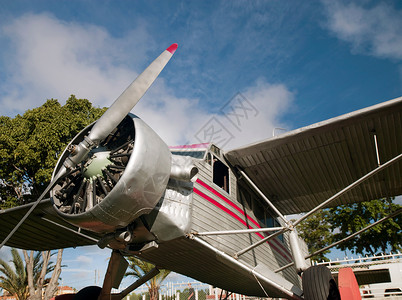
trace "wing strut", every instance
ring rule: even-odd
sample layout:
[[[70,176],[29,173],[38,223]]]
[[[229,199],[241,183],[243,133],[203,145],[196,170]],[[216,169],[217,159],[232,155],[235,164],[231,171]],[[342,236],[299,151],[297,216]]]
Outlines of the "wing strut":
[[[287,281],[284,277],[275,276],[273,272],[268,269],[261,270],[258,265],[253,268],[232,257],[228,255],[224,252],[217,249],[202,239],[198,237],[192,237],[195,241],[206,247],[214,252],[218,258],[219,261],[227,262],[229,265],[233,265],[242,270],[246,271],[254,276],[260,286],[262,284],[270,287],[281,293],[282,295],[288,299],[293,299],[298,300],[304,299],[299,295],[303,293],[297,290],[299,289],[291,283]]]
[[[268,228],[259,228],[255,229],[235,230],[218,231],[200,232],[192,232],[191,234],[195,236],[202,236],[221,235],[229,235],[246,234],[260,232],[270,232],[275,231],[282,230],[286,227],[272,227]]]
[[[329,204],[347,192],[373,176],[382,170],[399,161],[402,157],[402,153],[400,154],[374,169],[349,185],[316,207],[292,224],[292,222],[288,221],[259,189],[245,173],[243,170],[239,170],[240,173],[249,183],[263,198],[285,223],[285,228],[239,251],[234,254],[236,258],[277,236],[288,231],[291,231],[290,245],[297,270],[302,271],[305,267],[304,258],[297,242],[297,234],[294,228],[304,220]],[[285,268],[295,263],[284,266]]]
[[[320,209],[326,206],[353,188],[376,174],[387,167],[398,161],[402,158],[402,153],[397,156],[391,159],[385,163],[379,166],[360,178],[337,193],[316,207],[299,219],[293,224],[295,226],[313,214]]]
[[[263,193],[254,183],[247,175],[243,170],[239,169],[238,170],[240,173],[254,189],[266,202],[273,210],[284,222],[285,224],[290,225],[290,223],[282,214],[272,203]]]
[[[385,217],[371,224],[360,230],[341,240],[334,243],[306,256],[305,259],[308,259],[315,255],[319,254],[331,248],[349,240],[360,234],[365,231],[366,231],[375,226],[402,213],[402,208],[401,208],[392,213]],[[292,262],[274,271],[277,273],[295,264]]]

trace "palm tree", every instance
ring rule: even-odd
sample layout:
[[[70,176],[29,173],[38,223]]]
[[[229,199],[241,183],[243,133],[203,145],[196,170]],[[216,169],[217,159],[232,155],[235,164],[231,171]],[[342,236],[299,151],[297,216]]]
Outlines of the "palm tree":
[[[16,297],[17,300],[24,300],[28,298],[27,279],[27,275],[25,266],[23,261],[21,257],[16,249],[12,248],[11,251],[12,256],[11,265],[2,259],[0,259],[0,273],[3,273],[0,277],[0,288],[7,291],[12,295]]]
[[[129,265],[130,270],[126,272],[125,276],[133,276],[137,278],[141,277],[152,270],[155,266],[153,264],[146,262],[134,257],[128,257]],[[150,296],[150,300],[157,300],[159,295],[160,284],[164,281],[171,271],[163,269],[161,269],[159,274],[158,274],[146,283]]]
[[[10,263],[0,259],[0,288],[7,291],[18,300],[25,300],[34,296],[29,294],[28,275],[26,262],[24,263],[23,259],[15,248],[11,248],[11,252],[12,258]],[[42,252],[34,252],[32,256],[32,265],[31,263],[34,288],[36,289],[44,263],[42,256]],[[55,267],[54,263],[51,260],[46,266],[45,275],[54,271]],[[43,280],[47,281],[50,279],[45,279]]]
[[[49,251],[44,251],[40,252],[30,251],[29,255],[27,250],[23,250],[25,260],[25,265],[27,273],[27,282],[30,300],[43,299],[50,299],[55,293],[57,289],[59,276],[61,271],[61,262],[63,249],[59,249],[58,252],[56,265],[49,259],[56,253],[52,253]],[[49,273],[53,273],[50,279],[46,277]],[[42,294],[44,290],[44,298]]]

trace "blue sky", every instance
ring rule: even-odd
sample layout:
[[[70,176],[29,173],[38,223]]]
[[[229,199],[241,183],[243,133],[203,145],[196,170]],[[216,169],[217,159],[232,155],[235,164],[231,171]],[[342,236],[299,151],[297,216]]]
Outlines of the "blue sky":
[[[401,3],[396,1],[357,1],[353,2],[331,1],[73,1],[17,1],[1,1],[0,8],[0,92],[1,114],[11,116],[42,104],[47,98],[56,98],[63,103],[71,94],[91,100],[96,106],[109,106],[132,80],[162,51],[173,42],[179,43],[179,49],[154,86],[133,111],[148,122],[169,144],[197,142],[193,135],[213,115],[232,131],[219,110],[239,92],[253,103],[260,114],[247,124],[228,148],[269,137],[274,127],[293,129],[400,96],[402,92],[401,82],[402,39],[400,32],[402,25]]]
[[[235,136],[225,149],[270,137],[274,128],[294,129],[401,96],[402,91],[402,4],[398,1],[324,1],[126,1],[2,0],[0,6],[0,114],[12,116],[41,105],[49,98],[56,98],[63,103],[71,94],[88,99],[96,106],[109,106],[135,77],[170,44],[178,42],[179,48],[159,78],[133,111],[145,120],[169,145],[200,141],[195,134],[213,117]],[[65,259],[70,271],[64,271],[64,278],[74,278],[82,284],[93,283],[95,267],[103,271],[108,254],[102,254],[95,248],[66,253]],[[232,125],[223,114],[222,108],[239,93],[254,106],[256,113],[245,122],[240,130]],[[87,283],[77,275],[79,270],[84,279],[93,281]]]

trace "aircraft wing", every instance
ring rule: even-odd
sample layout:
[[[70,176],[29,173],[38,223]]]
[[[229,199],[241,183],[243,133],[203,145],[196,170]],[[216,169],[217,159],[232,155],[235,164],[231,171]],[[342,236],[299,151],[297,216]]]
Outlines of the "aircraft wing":
[[[242,169],[283,214],[291,214],[309,211],[342,189],[377,167],[377,148],[380,163],[384,163],[402,153],[402,97],[292,131],[251,145],[228,151],[225,156],[229,163]],[[331,206],[375,199],[402,194],[402,162],[400,160],[348,192],[331,204]]]
[[[15,233],[6,244],[8,246],[23,249],[41,251],[96,244],[100,236],[88,231],[83,230],[79,231],[78,228],[62,220],[53,209],[49,198],[39,204]],[[33,203],[21,206],[4,210],[0,210],[0,241],[3,241],[5,238],[23,217],[33,204]]]

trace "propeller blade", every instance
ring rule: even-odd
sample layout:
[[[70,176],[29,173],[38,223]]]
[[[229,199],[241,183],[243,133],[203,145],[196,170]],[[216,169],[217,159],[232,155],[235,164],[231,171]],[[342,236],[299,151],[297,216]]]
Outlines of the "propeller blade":
[[[176,50],[178,46],[177,44],[172,44],[141,73],[129,86],[115,101],[110,107],[94,125],[89,134],[80,144],[72,146],[71,155],[67,157],[63,165],[55,176],[55,180],[65,175],[68,169],[73,169],[78,164],[85,159],[92,148],[96,146],[111,133],[138,102],[155,80],[166,65]]]
[[[81,142],[78,146],[75,154],[70,155],[66,160],[64,165],[58,171],[54,176],[51,182],[47,187],[42,194],[8,235],[0,244],[0,250],[18,229],[47,194],[56,184],[58,180],[64,176],[88,155],[91,148],[88,148],[88,144],[92,144],[96,145],[108,136],[112,131],[124,118],[138,102],[155,80],[166,65],[176,50],[178,46],[177,44],[172,44],[141,73],[131,84],[115,101],[99,120],[96,122],[88,136],[88,141]],[[111,173],[110,178],[114,179]]]
[[[142,97],[155,80],[166,65],[176,50],[178,46],[177,44],[172,44],[142,72],[114,102],[111,106],[95,124],[92,129],[88,137],[91,140],[96,144],[108,136],[112,131],[134,107]]]

